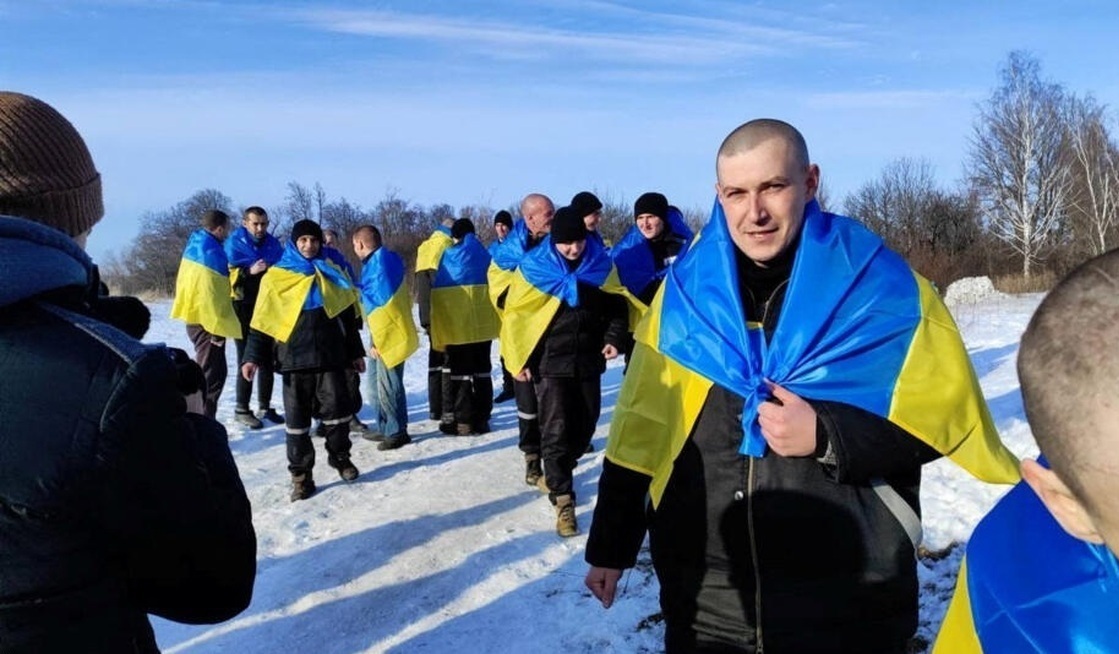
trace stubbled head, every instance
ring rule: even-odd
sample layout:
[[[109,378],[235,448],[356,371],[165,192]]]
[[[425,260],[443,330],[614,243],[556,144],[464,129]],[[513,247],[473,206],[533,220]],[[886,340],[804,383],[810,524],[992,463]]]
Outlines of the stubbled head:
[[[795,242],[803,223],[805,206],[814,198],[819,186],[819,168],[810,162],[804,137],[788,123],[771,119],[757,119],[743,124],[729,134],[720,147],[716,162],[718,199],[726,217],[728,231],[737,248],[757,264],[763,266],[782,254]]]
[[[536,237],[550,232],[555,209],[554,205],[548,196],[538,193],[530,193],[522,200],[520,208],[523,217],[530,232]]]
[[[270,221],[267,213],[262,207],[256,206],[251,206],[243,211],[242,224],[246,229],[255,241],[261,241],[267,233]]]
[[[354,232],[352,236],[352,243],[355,254],[361,259],[364,259],[371,254],[377,251],[382,246],[382,237],[379,229],[371,224],[367,224],[358,227]]]

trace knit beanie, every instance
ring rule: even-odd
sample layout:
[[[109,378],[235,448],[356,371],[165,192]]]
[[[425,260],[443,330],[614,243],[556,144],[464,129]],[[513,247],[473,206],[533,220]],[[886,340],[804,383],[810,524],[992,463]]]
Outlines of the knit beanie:
[[[663,194],[656,192],[647,192],[640,196],[636,201],[634,205],[634,219],[643,214],[652,214],[660,217],[663,221],[667,220],[668,210],[669,205],[667,199]]]
[[[0,91],[0,214],[22,218],[58,229],[73,237],[86,232],[104,216],[100,178],[85,143],[72,124],[53,108],[40,100],[16,92]]]
[[[513,224],[512,214],[505,210],[499,210],[494,217],[494,225],[503,224],[512,230]]]
[[[586,216],[602,209],[603,205],[596,195],[588,191],[582,191],[573,196],[570,205],[580,216]]]
[[[451,227],[451,235],[453,239],[460,240],[468,234],[475,234],[475,227],[472,221],[467,218],[460,218],[455,220]]]
[[[583,215],[571,206],[559,208],[554,214],[550,234],[553,243],[569,243],[587,239],[587,231],[583,219]]]
[[[292,243],[297,243],[298,239],[303,236],[312,236],[318,239],[320,243],[323,241],[323,233],[319,224],[309,219],[303,219],[296,222],[292,227],[290,239]]]

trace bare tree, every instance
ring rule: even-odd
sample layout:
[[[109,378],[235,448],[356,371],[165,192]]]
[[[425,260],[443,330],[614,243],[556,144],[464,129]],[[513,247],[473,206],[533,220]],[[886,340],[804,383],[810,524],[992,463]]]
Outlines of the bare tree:
[[[925,159],[901,158],[887,165],[877,180],[865,184],[844,200],[844,212],[858,219],[883,238],[890,247],[907,257],[926,242],[925,224],[929,217],[932,203],[938,192],[932,165]]]
[[[1089,97],[1083,98],[1071,97],[1068,108],[1068,136],[1070,163],[1074,185],[1069,200],[1070,223],[1074,226],[1073,232],[1089,257],[1108,251],[1114,243],[1116,227],[1119,223],[1119,152],[1108,131],[1104,116],[1104,108]]]
[[[327,196],[325,190],[319,182],[315,182],[313,192],[315,209],[317,210],[317,221],[322,225],[324,218],[324,209],[327,203]]]
[[[284,212],[293,223],[300,220],[307,219],[314,219],[313,213],[314,201],[311,191],[304,186],[294,181],[290,181],[287,185],[288,192],[285,197]],[[321,191],[321,186],[317,188]]]
[[[1044,82],[1039,77],[1040,66],[1037,60],[1022,52],[1012,52],[1000,74],[1001,82],[985,107],[981,108],[972,139],[969,169],[991,232],[1012,247],[1022,258],[1022,274],[1029,279],[1032,267],[1061,223],[1070,187],[1070,171],[1062,152],[1064,134],[1062,110],[1064,91],[1060,85]]]

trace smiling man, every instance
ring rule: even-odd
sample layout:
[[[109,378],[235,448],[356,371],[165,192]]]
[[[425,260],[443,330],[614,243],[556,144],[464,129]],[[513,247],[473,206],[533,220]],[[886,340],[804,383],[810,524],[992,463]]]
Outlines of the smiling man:
[[[633,566],[646,529],[661,590],[667,652],[904,652],[917,624],[916,548],[920,540],[919,467],[945,453],[985,481],[1014,482],[1016,460],[1000,443],[957,330],[932,287],[855,220],[822,212],[815,199],[821,177],[800,133],[785,122],[763,119],[741,125],[724,140],[716,159],[718,203],[708,224],[684,257],[671,266],[635,336],[637,345],[615,409],[586,556],[588,586],[607,608],[614,602],[621,570]]]

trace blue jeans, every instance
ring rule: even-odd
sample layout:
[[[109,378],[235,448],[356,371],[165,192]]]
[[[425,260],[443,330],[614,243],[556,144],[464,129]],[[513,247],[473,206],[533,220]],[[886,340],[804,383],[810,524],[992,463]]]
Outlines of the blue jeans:
[[[381,358],[373,360],[374,372],[372,383],[376,387],[367,395],[371,398],[376,398],[376,402],[371,402],[376,409],[379,429],[386,437],[398,436],[407,433],[408,416],[406,392],[404,386],[404,362],[392,368],[386,367]]]

